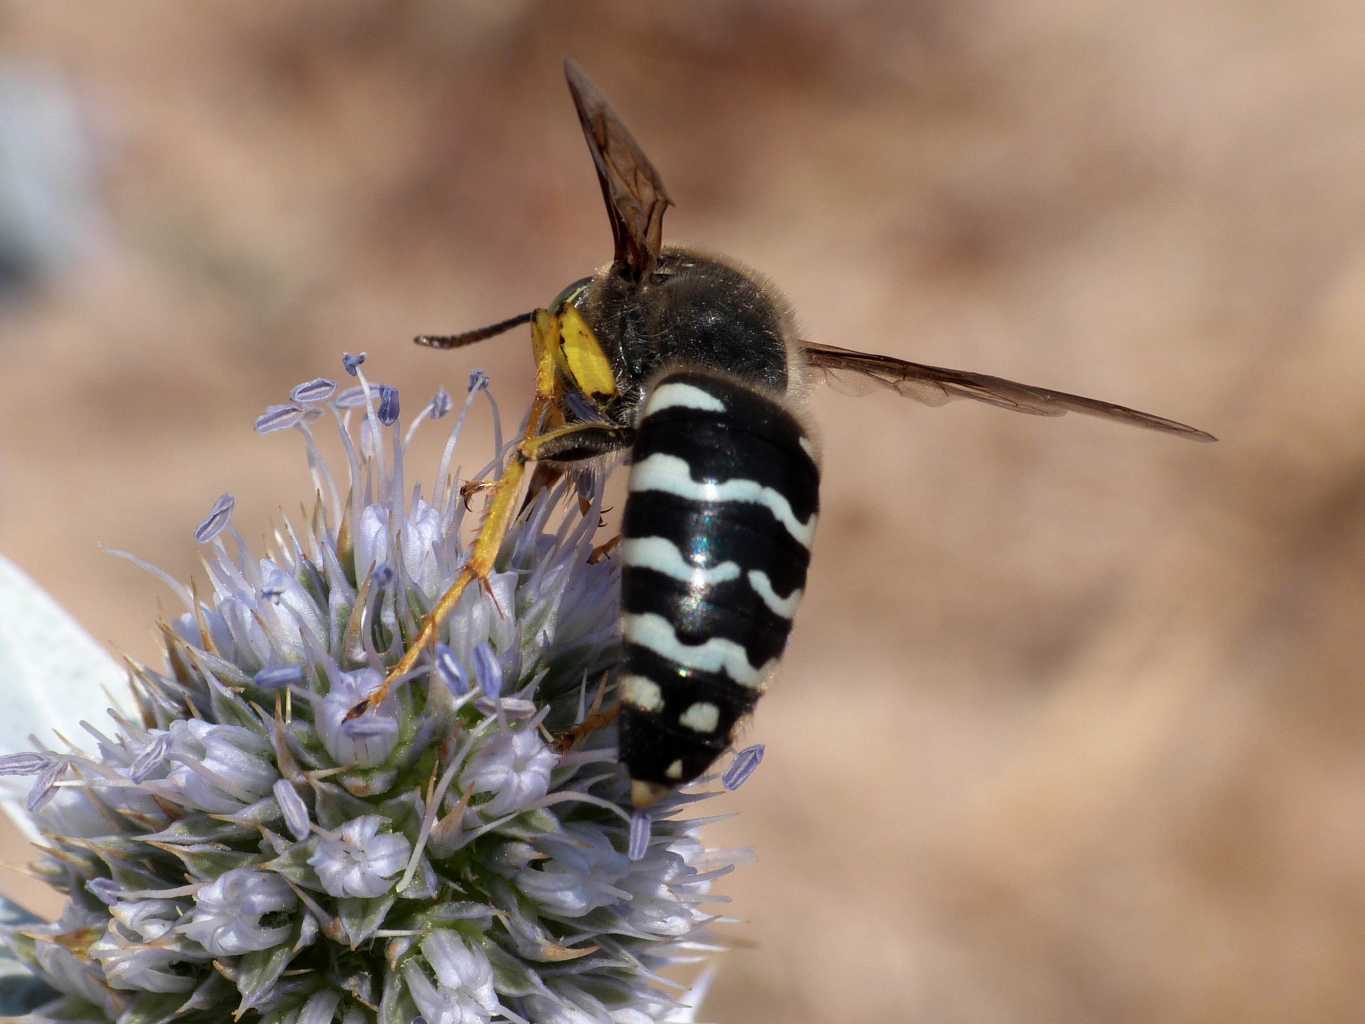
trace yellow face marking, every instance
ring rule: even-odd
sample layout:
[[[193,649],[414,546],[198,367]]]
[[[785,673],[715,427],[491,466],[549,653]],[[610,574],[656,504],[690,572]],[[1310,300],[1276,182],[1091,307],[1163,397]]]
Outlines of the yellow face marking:
[[[559,367],[559,352],[558,339],[560,327],[559,318],[547,310],[541,309],[535,311],[532,323],[532,340],[533,356],[537,369],[537,395],[549,398],[558,395],[557,380],[557,371]]]
[[[567,304],[559,315],[561,351],[570,378],[576,387],[593,400],[599,403],[616,396],[617,392],[615,377],[610,362],[591,328],[578,310]]]

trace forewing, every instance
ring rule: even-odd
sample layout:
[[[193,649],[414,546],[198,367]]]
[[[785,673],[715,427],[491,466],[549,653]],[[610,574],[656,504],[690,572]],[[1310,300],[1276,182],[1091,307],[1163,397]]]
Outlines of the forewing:
[[[597,88],[573,59],[565,59],[565,74],[597,172],[613,231],[616,260],[626,263],[636,281],[649,273],[657,261],[662,243],[662,219],[671,200],[657,171]]]
[[[1146,428],[1205,443],[1217,439],[1211,434],[1169,419],[1111,403],[977,373],[915,363],[883,355],[860,352],[812,342],[803,342],[805,354],[811,367],[822,372],[838,389],[848,391],[854,378],[872,382],[929,405],[940,405],[955,398],[968,398],[1002,408],[1031,415],[1056,416],[1074,412]]]

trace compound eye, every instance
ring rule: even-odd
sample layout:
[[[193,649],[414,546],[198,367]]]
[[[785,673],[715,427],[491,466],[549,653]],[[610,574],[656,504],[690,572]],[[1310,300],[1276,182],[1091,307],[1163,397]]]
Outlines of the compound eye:
[[[552,312],[558,313],[568,306],[577,306],[585,294],[593,278],[589,276],[578,279],[567,286],[556,296],[550,307]]]

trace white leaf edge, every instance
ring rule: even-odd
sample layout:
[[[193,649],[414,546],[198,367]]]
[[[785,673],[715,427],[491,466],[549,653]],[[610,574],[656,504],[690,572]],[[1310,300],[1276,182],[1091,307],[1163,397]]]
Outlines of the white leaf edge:
[[[126,671],[45,591],[13,563],[0,554],[0,689],[5,704],[0,717],[0,755],[33,749],[30,734],[60,750],[65,747],[53,735],[54,729],[75,743],[88,736],[78,723],[103,717],[96,712],[116,704],[126,712],[131,701],[114,696],[127,692]],[[11,777],[0,794],[0,806],[31,841],[39,837],[23,802],[31,780]]]

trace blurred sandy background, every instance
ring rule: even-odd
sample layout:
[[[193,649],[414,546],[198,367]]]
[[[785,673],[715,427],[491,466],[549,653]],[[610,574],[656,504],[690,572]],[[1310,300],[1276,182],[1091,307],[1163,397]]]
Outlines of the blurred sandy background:
[[[1365,1008],[1365,141],[1365,6],[1321,0],[1069,4],[1058,0],[926,0],[914,3],[503,3],[0,3],[0,59],[59,75],[77,103],[92,148],[95,209],[64,272],[12,289],[1,302],[0,549],[50,589],[99,640],[151,660],[161,585],[96,546],[134,549],[184,579],[197,568],[192,529],[223,490],[238,495],[237,522],[251,538],[307,496],[298,444],[251,434],[253,416],[303,378],[337,372],[340,352],[363,349],[413,412],[441,381],[458,391],[472,366],[487,368],[508,408],[530,391],[530,360],[521,334],[454,356],[413,349],[412,333],[474,326],[540,304],[610,253],[597,187],[560,73],[561,56],[576,55],[623,113],[678,199],[666,231],[763,267],[795,301],[809,337],[1076,390],[1190,421],[1225,439],[1209,448],[1084,419],[1036,420],[960,403],[936,412],[888,396],[815,398],[827,445],[825,510],[813,578],[786,667],[748,734],[770,745],[762,770],[728,805],[742,812],[717,838],[760,854],[729,886],[741,925],[705,1017],[722,1022],[1358,1021]],[[10,874],[2,887],[50,908]],[[463,450],[487,452],[482,420]]]

